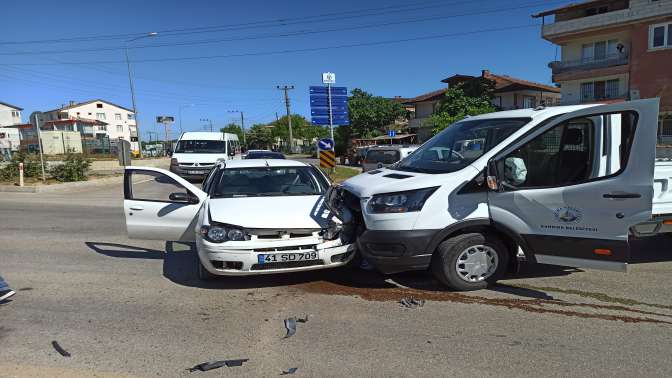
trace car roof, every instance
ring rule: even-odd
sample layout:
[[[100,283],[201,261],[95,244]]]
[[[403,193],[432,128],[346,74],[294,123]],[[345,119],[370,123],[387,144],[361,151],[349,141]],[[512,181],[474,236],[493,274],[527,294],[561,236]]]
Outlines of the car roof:
[[[293,160],[279,159],[246,159],[244,160],[229,160],[225,161],[227,169],[232,168],[245,168],[268,167],[305,167],[310,165],[300,161]]]

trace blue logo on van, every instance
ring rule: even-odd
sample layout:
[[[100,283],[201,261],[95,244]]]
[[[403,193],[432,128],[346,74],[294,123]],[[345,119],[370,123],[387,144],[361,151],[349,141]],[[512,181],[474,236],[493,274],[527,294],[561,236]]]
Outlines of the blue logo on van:
[[[582,217],[582,213],[579,209],[572,207],[566,206],[568,207],[562,207],[555,210],[554,213],[555,218],[560,222],[567,223],[577,223],[581,221]]]

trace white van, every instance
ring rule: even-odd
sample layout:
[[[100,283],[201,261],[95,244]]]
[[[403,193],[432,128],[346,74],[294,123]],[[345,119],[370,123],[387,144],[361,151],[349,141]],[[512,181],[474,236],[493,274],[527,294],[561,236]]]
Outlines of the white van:
[[[672,232],[672,179],[669,163],[655,162],[659,99],[648,99],[617,104],[569,106],[506,111],[467,118],[452,125],[429,140],[408,157],[392,167],[379,169],[353,177],[327,193],[327,205],[345,222],[344,229],[356,230],[358,248],[365,258],[384,273],[430,269],[443,284],[458,290],[480,289],[497,280],[504,272],[517,270],[517,253],[521,248],[529,262],[627,272],[630,254],[628,235]]]
[[[389,167],[391,165],[405,158],[418,148],[418,146],[400,145],[388,145],[386,146],[375,146],[368,149],[365,157],[362,163],[362,168],[363,172],[371,171],[377,168]]]
[[[170,171],[177,174],[182,177],[190,179],[202,179],[214,166],[218,160],[222,160],[241,159],[241,146],[236,134],[216,132],[184,132],[178,140],[173,152],[170,167]]]

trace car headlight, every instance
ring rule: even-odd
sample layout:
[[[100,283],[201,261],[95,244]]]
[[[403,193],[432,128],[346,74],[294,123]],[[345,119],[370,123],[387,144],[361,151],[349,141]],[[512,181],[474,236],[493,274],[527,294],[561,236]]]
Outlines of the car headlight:
[[[243,230],[233,227],[215,225],[209,226],[202,226],[200,232],[208,241],[216,243],[221,243],[227,241],[242,241],[247,240],[247,236]]]
[[[410,191],[399,192],[374,195],[367,204],[367,209],[369,213],[397,213],[416,212],[421,210],[427,200],[439,187],[434,187],[432,188],[427,188]]]
[[[334,240],[338,238],[343,227],[341,223],[337,223],[331,219],[329,221],[328,227],[322,230],[322,235],[325,240]]]

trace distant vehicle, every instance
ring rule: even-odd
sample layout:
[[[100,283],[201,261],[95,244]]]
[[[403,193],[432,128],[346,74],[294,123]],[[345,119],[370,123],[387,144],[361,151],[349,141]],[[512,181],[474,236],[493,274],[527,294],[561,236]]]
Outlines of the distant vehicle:
[[[252,151],[248,151],[247,156],[246,154],[245,159],[285,159],[285,157],[282,153],[265,150],[250,150]]]
[[[214,167],[218,160],[229,160],[241,158],[241,146],[236,134],[216,132],[184,132],[178,140],[171,159],[170,171],[188,179],[202,179]]]
[[[370,147],[366,150],[366,154],[362,164],[362,168],[364,172],[380,168],[388,167],[393,164],[401,160],[409,155],[419,147],[416,146],[389,145],[391,146],[378,146]]]
[[[355,245],[341,238],[341,221],[324,207],[323,196],[331,183],[319,169],[303,162],[288,160],[252,160],[220,161],[208,174],[201,189],[175,174],[158,168],[129,167],[125,170],[125,198],[124,205],[127,229],[129,238],[172,241],[195,241],[198,254],[197,260],[199,277],[204,280],[218,276],[242,276],[332,268],[348,264],[355,256]]]

